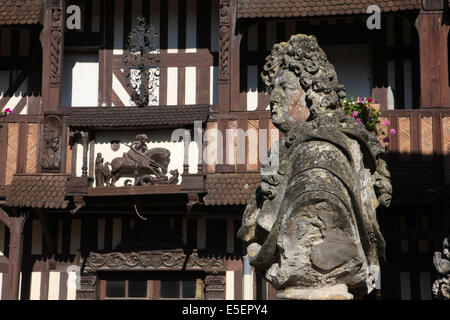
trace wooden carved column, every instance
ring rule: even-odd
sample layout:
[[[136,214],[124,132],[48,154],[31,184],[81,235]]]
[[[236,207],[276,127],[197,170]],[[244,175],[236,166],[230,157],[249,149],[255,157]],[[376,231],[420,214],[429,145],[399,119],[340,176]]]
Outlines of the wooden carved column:
[[[423,7],[416,20],[416,27],[418,31],[420,47],[421,104],[421,108],[434,107],[450,107],[449,87],[448,66],[448,37],[449,27],[445,20],[445,4],[443,0],[423,0]]]
[[[232,13],[231,0],[220,0],[219,11],[219,63],[219,113],[228,113],[230,109],[231,103],[230,96],[231,98],[231,90],[230,86],[231,82],[231,52],[232,24]]]
[[[215,271],[211,273],[207,273],[205,280],[205,284],[206,300],[225,300],[225,272],[223,272]]]
[[[60,107],[60,102],[62,82],[62,72],[64,47],[65,11],[65,0],[52,0],[45,2],[45,12],[44,27],[40,37],[43,50],[42,90],[42,100],[41,113],[48,111],[57,111]]]
[[[77,288],[76,295],[76,300],[97,300],[97,289],[97,277],[96,273],[84,273],[80,278],[79,287]]]
[[[10,217],[10,236],[9,255],[9,259],[7,279],[7,287],[5,300],[18,300],[20,277],[22,257],[23,239],[23,228],[27,218],[27,213],[20,213]]]
[[[82,173],[82,177],[87,177],[88,166],[87,163],[88,149],[89,135],[87,131],[82,131],[84,132],[80,132],[83,148],[83,158]]]

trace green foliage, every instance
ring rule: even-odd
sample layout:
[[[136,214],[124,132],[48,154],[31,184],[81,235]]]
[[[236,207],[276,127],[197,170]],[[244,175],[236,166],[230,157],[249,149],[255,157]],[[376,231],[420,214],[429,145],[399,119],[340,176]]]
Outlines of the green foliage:
[[[381,113],[375,109],[371,104],[375,103],[373,97],[357,98],[351,93],[348,98],[342,99],[341,102],[345,113],[359,122],[365,125],[366,129],[370,131],[375,131],[377,134],[377,127],[380,122],[379,118]],[[384,134],[384,132],[381,133]]]

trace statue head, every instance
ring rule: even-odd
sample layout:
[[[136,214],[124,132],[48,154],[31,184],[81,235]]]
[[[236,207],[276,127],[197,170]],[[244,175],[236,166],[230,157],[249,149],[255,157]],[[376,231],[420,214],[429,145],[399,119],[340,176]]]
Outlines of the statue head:
[[[319,114],[327,110],[341,108],[340,99],[347,97],[344,86],[338,83],[335,67],[329,62],[325,53],[319,46],[316,37],[299,34],[291,37],[289,41],[274,45],[271,53],[266,59],[264,70],[261,75],[271,97],[271,110],[273,123],[283,132],[288,132],[296,123],[312,120]]]
[[[145,143],[148,141],[148,138],[146,134],[140,134],[136,136],[136,137],[140,143],[144,144]]]

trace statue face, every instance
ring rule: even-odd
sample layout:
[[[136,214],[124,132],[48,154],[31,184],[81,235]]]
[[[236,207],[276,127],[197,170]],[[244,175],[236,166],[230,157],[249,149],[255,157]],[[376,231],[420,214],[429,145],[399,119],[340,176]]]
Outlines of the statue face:
[[[271,94],[271,102],[270,104],[271,108],[272,120],[275,126],[283,132],[288,132],[296,124],[300,122],[305,122],[309,118],[310,112],[306,105],[305,99],[306,95],[301,86],[298,77],[291,71],[282,69],[278,72],[274,81],[274,88]]]

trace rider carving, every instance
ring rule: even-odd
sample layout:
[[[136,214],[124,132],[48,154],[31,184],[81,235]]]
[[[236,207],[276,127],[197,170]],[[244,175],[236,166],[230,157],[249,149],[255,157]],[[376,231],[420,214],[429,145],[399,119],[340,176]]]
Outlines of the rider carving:
[[[163,148],[158,148],[148,149],[147,145],[148,139],[147,134],[140,134],[136,136],[137,140],[126,146],[130,148],[129,152],[123,153],[122,157],[115,158],[109,163],[107,162],[102,168],[103,159],[100,154],[98,157],[97,166],[98,170],[95,172],[103,177],[97,177],[98,186],[115,186],[116,181],[123,176],[131,177],[135,177],[134,185],[151,185],[174,184],[178,181],[179,174],[177,170],[171,171],[172,177],[167,177],[166,175],[170,159],[170,151]],[[130,185],[131,180],[125,182],[126,187]],[[111,166],[111,170],[109,172],[109,166]]]
[[[123,156],[128,162],[132,163],[137,167],[135,168],[142,167],[148,167],[150,166],[146,163],[149,162],[142,156],[139,155],[141,154],[145,154],[148,150],[146,143],[148,142],[148,138],[146,134],[140,134],[135,137],[139,140],[133,142],[130,146],[130,150],[126,153],[123,154]]]

